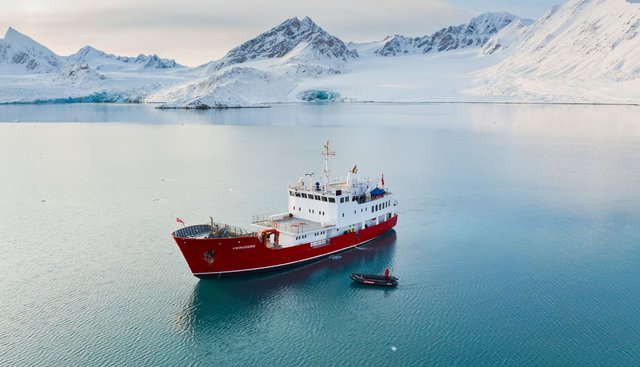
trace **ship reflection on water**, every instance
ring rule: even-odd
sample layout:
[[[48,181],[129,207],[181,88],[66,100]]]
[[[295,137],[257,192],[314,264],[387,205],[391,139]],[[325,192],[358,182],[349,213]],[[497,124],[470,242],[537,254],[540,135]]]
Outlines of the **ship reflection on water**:
[[[353,292],[349,272],[383,273],[386,268],[393,268],[396,242],[396,232],[392,230],[380,238],[370,243],[324,259],[314,263],[287,271],[213,280],[201,280],[196,283],[190,296],[185,302],[176,316],[174,325],[177,330],[188,333],[212,332],[219,333],[227,329],[237,328],[239,324],[245,324],[251,320],[258,322],[261,318],[266,317],[275,310],[294,305],[296,297],[309,292],[325,292],[329,295],[337,289],[343,292]],[[317,297],[320,302],[327,294],[310,294],[309,297]],[[315,283],[325,283],[319,286]]]

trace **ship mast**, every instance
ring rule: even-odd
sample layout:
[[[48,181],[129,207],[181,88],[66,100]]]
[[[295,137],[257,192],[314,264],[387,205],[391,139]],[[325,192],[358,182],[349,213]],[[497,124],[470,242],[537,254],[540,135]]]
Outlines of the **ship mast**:
[[[335,152],[329,150],[329,141],[327,141],[327,142],[324,146],[325,150],[321,153],[324,157],[325,161],[325,168],[323,174],[324,184],[324,188],[326,191],[328,187],[329,177],[329,156],[336,156]]]

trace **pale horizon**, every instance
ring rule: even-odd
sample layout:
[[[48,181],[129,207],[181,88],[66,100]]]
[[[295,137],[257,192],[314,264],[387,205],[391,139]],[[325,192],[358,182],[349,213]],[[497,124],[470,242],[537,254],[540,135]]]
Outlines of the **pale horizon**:
[[[380,40],[389,35],[421,36],[451,25],[462,24],[480,13],[506,11],[524,18],[536,19],[558,2],[547,0],[532,4],[526,1],[413,0],[383,1],[373,4],[360,0],[344,3],[334,0],[317,3],[301,3],[284,0],[271,1],[268,9],[258,9],[252,2],[244,0],[231,3],[216,1],[203,5],[194,0],[184,0],[178,8],[173,2],[142,0],[134,3],[118,0],[108,3],[87,3],[77,0],[60,0],[55,4],[39,0],[21,4],[1,0],[4,13],[0,17],[0,30],[4,32],[11,27],[41,43],[57,54],[67,56],[88,45],[105,52],[125,56],[135,56],[142,53],[173,59],[182,65],[197,66],[220,58],[231,49],[290,18],[308,16],[322,28],[346,42],[368,42]]]

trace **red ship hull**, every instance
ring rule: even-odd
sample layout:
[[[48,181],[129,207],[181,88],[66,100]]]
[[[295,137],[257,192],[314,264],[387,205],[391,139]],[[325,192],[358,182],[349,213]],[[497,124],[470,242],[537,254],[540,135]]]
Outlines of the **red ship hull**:
[[[177,237],[175,231],[172,235],[186,260],[193,274],[200,279],[216,278],[277,270],[301,265],[321,259],[375,239],[392,229],[397,224],[397,214],[392,217],[383,223],[360,230],[358,234],[352,232],[332,238],[321,246],[314,246],[310,243],[281,248],[268,247],[256,236],[220,238],[191,238]]]

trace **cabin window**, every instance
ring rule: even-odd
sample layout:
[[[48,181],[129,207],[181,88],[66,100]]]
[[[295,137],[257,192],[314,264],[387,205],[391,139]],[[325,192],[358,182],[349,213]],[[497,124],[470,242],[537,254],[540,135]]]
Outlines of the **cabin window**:
[[[340,203],[344,203],[344,198],[340,198]]]
[[[302,195],[302,197],[306,199],[307,198],[308,198],[307,194],[305,193],[300,194]]]
[[[322,201],[327,202],[328,201],[327,198],[328,197],[322,196]]]
[[[294,196],[294,192],[293,191],[289,191],[290,195],[290,196]]]
[[[315,195],[315,200],[316,200],[320,201],[321,199],[319,195]]]
[[[297,192],[295,194],[296,197],[301,197],[301,194]]]
[[[293,206],[293,210],[295,210],[295,206]]]
[[[354,214],[356,214],[356,210],[354,210]]]
[[[332,198],[328,198],[329,202],[335,203],[335,198],[331,197]]]
[[[342,217],[344,217],[344,213],[342,213]]]
[[[350,196],[349,198],[348,196],[344,198],[345,200],[345,202],[349,202]]]

